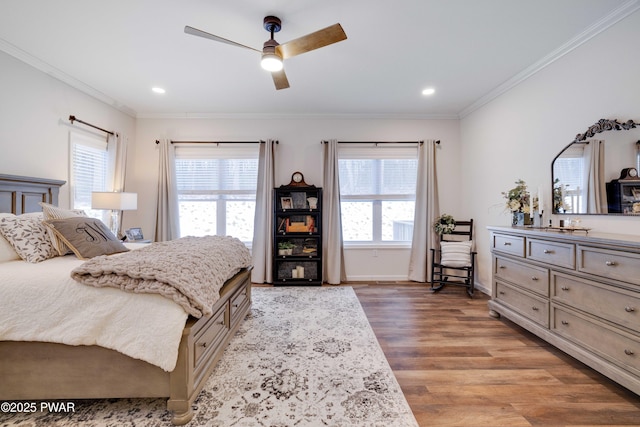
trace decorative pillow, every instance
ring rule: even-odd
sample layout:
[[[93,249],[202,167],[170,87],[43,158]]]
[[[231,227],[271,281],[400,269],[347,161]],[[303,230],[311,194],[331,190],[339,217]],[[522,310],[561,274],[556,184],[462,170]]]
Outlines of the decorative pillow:
[[[27,214],[16,216],[4,216],[0,217],[0,233],[11,245],[20,257],[26,261],[36,263],[57,256],[57,252],[53,246],[49,238],[46,227],[42,223],[42,214]]]
[[[440,264],[451,267],[463,267],[471,265],[471,259],[472,241],[463,241],[455,242],[452,241],[448,242],[440,242],[441,254],[441,259]]]
[[[85,217],[87,216],[85,212],[81,210],[70,210],[57,207],[48,203],[40,202],[39,205],[43,208],[44,220],[57,219],[61,219],[73,217]],[[57,236],[53,229],[47,226],[48,233],[53,246],[57,250],[58,255],[62,256],[73,252],[72,251],[59,236]]]
[[[78,258],[83,259],[89,259],[101,255],[108,255],[121,252],[125,252],[129,250],[113,234],[103,222],[98,219],[87,217],[71,217],[71,218],[48,220],[44,221],[47,227],[52,228],[57,236],[73,251]]]

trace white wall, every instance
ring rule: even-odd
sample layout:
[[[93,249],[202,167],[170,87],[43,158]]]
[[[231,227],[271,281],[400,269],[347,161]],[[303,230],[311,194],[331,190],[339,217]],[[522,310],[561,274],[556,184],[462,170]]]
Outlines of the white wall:
[[[469,202],[461,207],[464,213],[477,219],[479,282],[490,288],[491,264],[489,249],[489,236],[484,227],[490,225],[510,225],[510,217],[504,211],[504,201],[500,193],[513,187],[516,180],[522,178],[533,189],[543,185],[546,207],[551,204],[551,161],[577,135],[602,118],[640,121],[640,57],[632,46],[640,39],[640,12],[636,13],[600,34],[501,96],[461,120],[461,138],[464,199]],[[571,215],[582,220],[582,225],[596,231],[640,235],[640,219],[631,217]],[[607,139],[605,133],[598,136]],[[557,223],[559,215],[552,219]]]
[[[157,163],[158,153],[155,139],[192,140],[250,141],[270,138],[279,140],[276,162],[277,170],[277,185],[289,184],[292,172],[298,170],[304,173],[306,183],[322,186],[322,140],[333,138],[344,141],[413,141],[439,138],[442,142],[438,151],[438,170],[441,187],[441,205],[443,212],[456,214],[459,209],[461,200],[458,195],[461,182],[459,176],[460,153],[459,146],[459,128],[457,120],[332,119],[323,118],[307,119],[138,119],[136,137],[135,152],[131,158],[132,163],[128,189],[139,193],[139,210],[125,219],[124,226],[142,226],[145,236],[152,236],[155,228],[154,208],[156,201]],[[376,253],[370,249],[352,249],[345,252],[348,279],[353,280],[400,280],[407,278],[409,249],[378,249]]]
[[[104,129],[120,132],[124,135],[133,136],[135,131],[135,120],[113,108],[4,53],[0,51],[0,125],[0,173],[58,179],[69,181],[69,136],[70,128],[68,118],[71,114]],[[69,185],[65,183],[60,192],[60,206],[69,207]],[[106,134],[97,131],[97,134],[106,138]],[[81,125],[77,128],[90,129]]]

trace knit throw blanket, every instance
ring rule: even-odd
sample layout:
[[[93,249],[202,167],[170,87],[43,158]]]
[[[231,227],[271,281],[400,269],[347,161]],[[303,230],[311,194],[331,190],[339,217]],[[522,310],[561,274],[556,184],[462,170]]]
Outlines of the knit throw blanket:
[[[225,281],[242,269],[251,265],[251,257],[248,249],[239,239],[228,236],[207,236],[203,237],[186,237],[170,241],[154,243],[146,247],[117,255],[94,257],[71,271],[71,277],[83,284],[98,287],[116,287],[128,292],[143,293],[157,293],[173,300],[184,308],[186,312],[195,317],[212,314],[212,306],[219,298],[219,292]]]

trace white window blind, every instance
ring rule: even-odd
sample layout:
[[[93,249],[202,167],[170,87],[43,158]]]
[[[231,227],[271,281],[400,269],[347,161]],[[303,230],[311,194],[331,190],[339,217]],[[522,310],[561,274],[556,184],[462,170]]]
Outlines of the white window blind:
[[[417,147],[413,146],[348,146],[339,148],[339,170],[344,241],[363,244],[397,243],[410,241],[412,236],[415,204],[415,193],[417,174]]]
[[[181,144],[176,146],[176,176],[179,202],[181,235],[233,235],[248,244],[252,241],[258,166],[258,143],[254,144],[224,144],[220,146],[209,144]]]
[[[94,191],[107,191],[107,181],[108,163],[107,144],[106,140],[89,135],[71,132],[70,137],[70,184],[72,204],[73,209],[81,209],[91,216],[102,219],[103,211],[95,211],[91,210],[91,193]]]

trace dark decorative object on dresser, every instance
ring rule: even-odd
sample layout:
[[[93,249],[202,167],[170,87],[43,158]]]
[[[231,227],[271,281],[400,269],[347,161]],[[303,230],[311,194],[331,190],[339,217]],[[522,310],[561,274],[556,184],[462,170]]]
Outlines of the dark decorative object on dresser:
[[[274,189],[274,211],[273,285],[322,285],[322,189],[305,183],[302,173],[294,172],[290,183]]]

